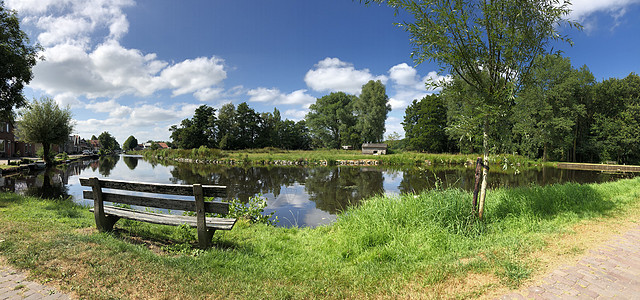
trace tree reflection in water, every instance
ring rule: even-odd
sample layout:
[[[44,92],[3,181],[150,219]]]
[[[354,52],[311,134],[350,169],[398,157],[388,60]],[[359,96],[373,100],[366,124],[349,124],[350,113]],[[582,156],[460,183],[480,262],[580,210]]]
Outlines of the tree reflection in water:
[[[36,177],[35,184],[28,186],[24,193],[25,195],[49,199],[67,199],[70,197],[67,186],[64,181],[64,172],[55,168],[48,168]]]
[[[123,161],[130,170],[134,170],[137,167],[139,158],[136,157],[124,156],[122,157]],[[114,165],[115,167],[115,164]]]

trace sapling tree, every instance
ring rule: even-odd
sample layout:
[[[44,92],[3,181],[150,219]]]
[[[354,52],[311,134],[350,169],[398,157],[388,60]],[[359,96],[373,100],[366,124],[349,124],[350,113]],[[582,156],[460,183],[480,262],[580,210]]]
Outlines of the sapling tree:
[[[565,0],[430,0],[423,1],[411,0],[360,0],[365,3],[386,3],[396,9],[396,14],[401,10],[411,14],[413,21],[397,24],[409,33],[411,43],[414,49],[411,55],[416,65],[429,60],[440,65],[444,71],[459,77],[480,94],[482,100],[475,112],[483,119],[483,159],[486,166],[488,162],[488,132],[491,119],[494,113],[510,103],[520,85],[527,76],[535,58],[548,52],[551,42],[570,41],[569,37],[560,33],[564,24],[573,27],[581,27],[577,23],[564,19],[570,11],[570,3]],[[484,168],[478,215],[482,217],[487,184],[488,170]]]

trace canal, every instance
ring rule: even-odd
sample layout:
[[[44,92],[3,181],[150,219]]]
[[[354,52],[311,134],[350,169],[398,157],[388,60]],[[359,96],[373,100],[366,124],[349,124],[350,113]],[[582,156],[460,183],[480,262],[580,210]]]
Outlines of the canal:
[[[77,161],[48,172],[13,174],[1,177],[0,185],[3,189],[23,194],[52,198],[71,197],[75,202],[88,205],[93,203],[82,199],[82,187],[79,183],[79,177],[94,177],[146,182],[188,184],[198,183],[227,186],[229,192],[226,200],[238,198],[244,201],[255,195],[261,195],[268,200],[267,213],[274,211],[280,221],[278,226],[316,226],[333,222],[339,212],[352,205],[356,205],[363,199],[376,195],[386,194],[415,193],[436,188],[458,188],[472,191],[474,183],[474,169],[460,166],[393,169],[385,167],[354,167],[344,166],[322,167],[277,166],[253,167],[234,167],[219,165],[188,164],[164,165],[149,162],[139,157],[122,155],[103,157],[99,159]],[[491,170],[489,188],[555,184],[569,182],[588,183],[609,181],[632,177],[639,173],[626,173],[620,174],[591,171],[569,170],[546,167],[545,168],[497,170]]]

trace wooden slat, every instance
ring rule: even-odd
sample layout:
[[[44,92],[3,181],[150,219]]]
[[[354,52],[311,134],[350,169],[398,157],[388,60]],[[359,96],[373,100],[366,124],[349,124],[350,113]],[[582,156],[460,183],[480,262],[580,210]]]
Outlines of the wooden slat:
[[[101,187],[104,188],[143,192],[164,194],[177,195],[193,196],[193,185],[165,184],[147,183],[128,181],[104,179],[100,179]],[[203,185],[203,193],[205,197],[227,197],[226,186]],[[89,178],[80,178],[80,182],[82,186],[90,186]]]
[[[195,217],[164,214],[153,213],[109,206],[104,206],[104,210],[105,214],[133,220],[143,221],[156,224],[177,226],[185,224],[191,227],[197,227],[197,222]],[[237,219],[227,218],[206,218],[206,227],[218,230],[231,230],[235,224]]]
[[[127,195],[102,192],[102,200],[106,202],[118,203],[132,205],[158,208],[174,210],[195,211],[195,201],[174,199],[160,198],[132,195]],[[209,213],[218,213],[224,215],[229,212],[229,203],[223,202],[205,202],[205,211]],[[82,195],[86,199],[94,199],[93,191],[85,190]]]

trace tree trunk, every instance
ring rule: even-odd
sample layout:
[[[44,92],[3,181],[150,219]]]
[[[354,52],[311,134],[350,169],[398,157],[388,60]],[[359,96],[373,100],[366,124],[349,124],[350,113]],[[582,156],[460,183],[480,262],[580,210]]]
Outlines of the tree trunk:
[[[50,154],[50,147],[49,143],[42,143],[43,151],[43,159],[46,165],[49,166],[51,165],[51,162],[49,158]]]
[[[483,177],[481,185],[479,204],[478,211],[478,218],[482,220],[484,207],[486,192],[488,177],[488,134],[487,132],[489,124],[488,123],[488,119],[485,119],[485,122],[483,130],[483,164],[484,164],[482,173]]]

